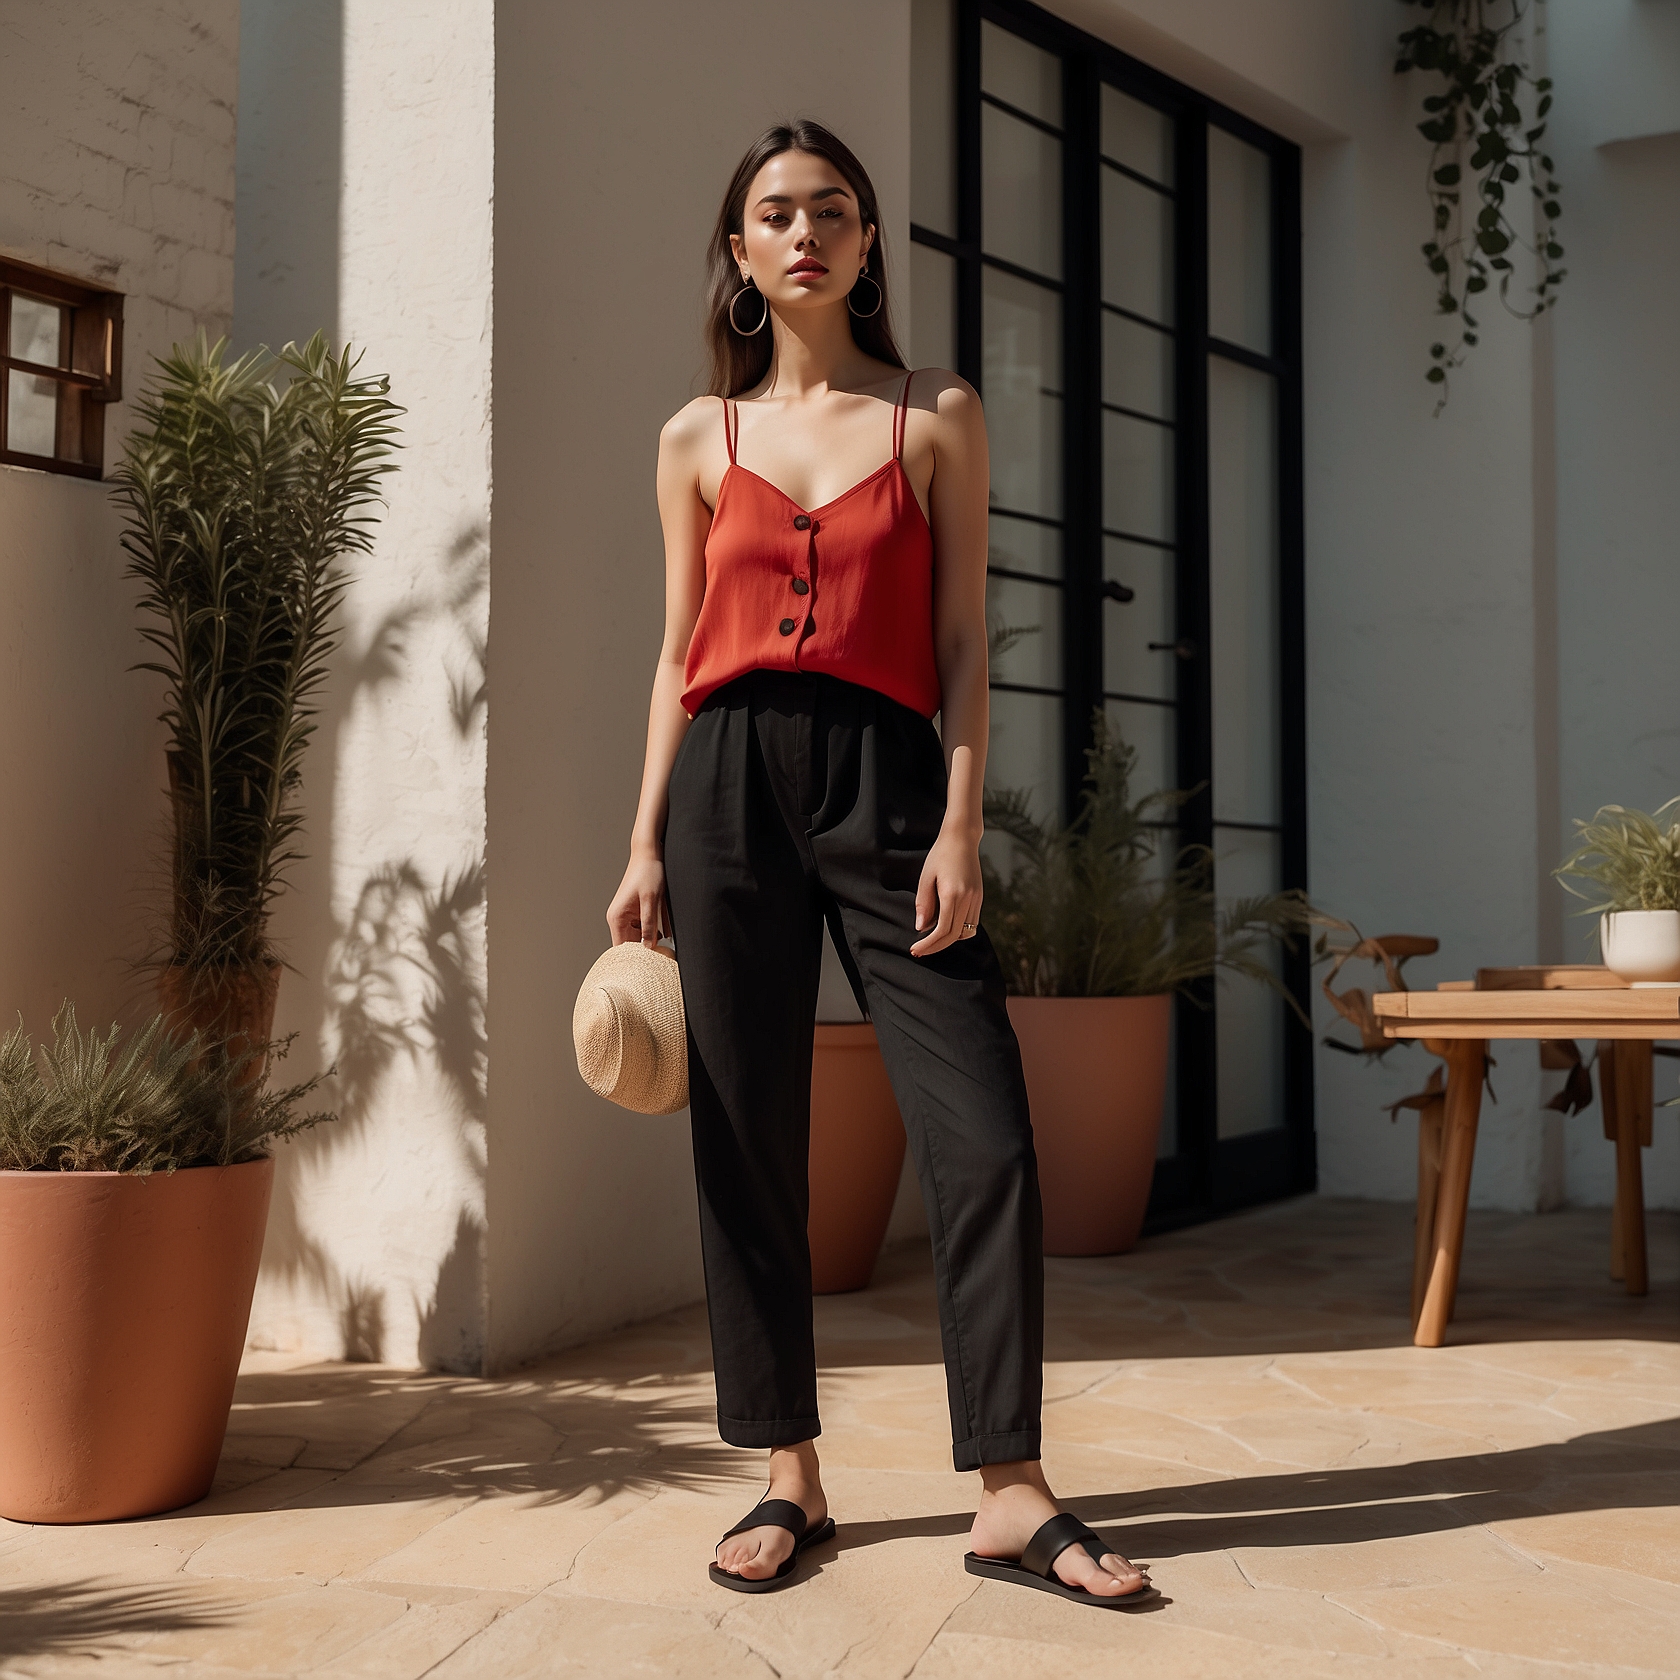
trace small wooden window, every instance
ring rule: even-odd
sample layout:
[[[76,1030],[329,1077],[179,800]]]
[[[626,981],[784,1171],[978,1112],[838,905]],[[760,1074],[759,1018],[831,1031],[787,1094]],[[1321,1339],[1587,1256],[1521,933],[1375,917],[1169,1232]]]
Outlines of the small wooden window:
[[[8,464],[95,478],[102,475],[105,406],[121,396],[123,295],[25,264],[0,258],[0,435],[0,460]]]

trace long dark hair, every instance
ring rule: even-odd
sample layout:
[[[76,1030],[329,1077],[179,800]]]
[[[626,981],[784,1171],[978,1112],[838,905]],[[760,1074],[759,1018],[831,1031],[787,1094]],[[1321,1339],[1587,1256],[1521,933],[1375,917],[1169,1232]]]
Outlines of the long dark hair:
[[[875,190],[861,162],[841,140],[820,124],[803,119],[769,128],[750,146],[732,175],[709,245],[705,333],[710,357],[709,394],[731,397],[763,381],[772,357],[772,335],[767,322],[765,331],[745,337],[733,330],[728,312],[745,286],[731,248],[730,236],[743,234],[746,194],[759,171],[771,158],[795,150],[823,158],[838,170],[855,196],[863,225],[875,229],[864,272],[880,289],[880,309],[867,317],[851,316],[853,341],[866,353],[899,368],[906,366],[892,330],[886,282],[885,247]],[[764,305],[751,301],[741,306],[742,319],[750,324]]]

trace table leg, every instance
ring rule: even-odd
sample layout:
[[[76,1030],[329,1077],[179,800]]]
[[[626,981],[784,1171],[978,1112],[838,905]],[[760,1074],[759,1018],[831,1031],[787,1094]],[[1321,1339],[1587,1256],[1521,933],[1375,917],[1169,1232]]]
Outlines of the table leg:
[[[1486,1044],[1481,1040],[1457,1039],[1448,1044],[1448,1067],[1441,1168],[1433,1236],[1433,1255],[1429,1279],[1414,1335],[1415,1346],[1441,1347],[1454,1309],[1464,1238],[1470,1182],[1485,1066]]]
[[[1627,1294],[1641,1296],[1648,1292],[1648,1267],[1642,1179],[1642,1110],[1650,1101],[1651,1069],[1649,1044],[1639,1041],[1622,1041],[1616,1056],[1618,1092],[1616,1146],[1618,1227]]]
[[[1618,1054],[1619,1040],[1599,1040],[1598,1047],[1599,1094],[1604,1138],[1615,1143],[1619,1138],[1622,1101],[1621,1062]],[[1613,1281],[1622,1281],[1625,1275],[1622,1191],[1618,1169],[1612,1212],[1609,1275]]]
[[[1419,1320],[1433,1263],[1435,1218],[1441,1165],[1444,1107],[1444,1097],[1437,1097],[1419,1110],[1418,1151],[1418,1181],[1414,1249],[1414,1265],[1411,1298],[1411,1321],[1415,1332]]]

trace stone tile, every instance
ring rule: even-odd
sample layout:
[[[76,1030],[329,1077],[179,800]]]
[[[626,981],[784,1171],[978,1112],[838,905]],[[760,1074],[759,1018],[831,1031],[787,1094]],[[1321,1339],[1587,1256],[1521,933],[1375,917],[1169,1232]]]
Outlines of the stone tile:
[[[680,1677],[684,1680],[774,1680],[775,1670],[738,1638],[718,1630],[704,1614],[694,1611],[555,1593],[540,1595],[501,1616],[428,1672],[438,1680],[542,1680],[569,1675],[604,1680],[610,1676]]]
[[[1673,1503],[1617,1506],[1612,1491],[1600,1490],[1591,1509],[1538,1512],[1493,1523],[1492,1531],[1527,1553],[1596,1565],[1680,1586],[1680,1513]],[[1650,1482],[1642,1478],[1640,1486],[1626,1492],[1650,1494]]]
[[[304,1435],[308,1444],[296,1462],[300,1467],[347,1469],[362,1461],[457,1381],[377,1366],[313,1365],[282,1370],[244,1371],[239,1381],[227,1432],[238,1457],[238,1443],[246,1436]]]
[[[330,1582],[341,1576],[356,1574],[402,1548],[467,1504],[465,1498],[405,1498],[398,1492],[360,1494],[340,1483],[304,1504],[277,1511],[203,1543],[185,1566],[189,1574],[206,1578],[236,1577],[245,1580]]]
[[[1680,1616],[1680,1589],[1639,1580],[1623,1573],[1562,1563],[1539,1571],[1529,1578],[1336,1593],[1334,1600],[1381,1627],[1434,1640],[1469,1653],[1487,1652],[1556,1663],[1599,1664],[1669,1676],[1674,1674]]]
[[[1131,1255],[1048,1267],[1045,1468],[1072,1508],[1155,1574],[1167,1600],[1151,1612],[1110,1613],[967,1576],[960,1566],[979,1479],[955,1476],[926,1247],[889,1252],[869,1292],[817,1302],[825,1474],[841,1533],[811,1555],[789,1592],[730,1595],[705,1578],[712,1543],[759,1496],[762,1458],[716,1441],[703,1307],[688,1307],[493,1382],[261,1356],[248,1360],[216,1490],[198,1506],[142,1522],[50,1530],[0,1522],[0,1673],[32,1676],[188,1673],[201,1680],[315,1673],[394,1680],[425,1674],[885,1676],[1303,1676],[1578,1680],[1656,1671],[1680,1617],[1680,1335],[1667,1256],[1680,1221],[1653,1214],[1654,1294],[1639,1303],[1602,1283],[1603,1215],[1475,1215],[1454,1346],[1419,1351],[1408,1344],[1409,1210],[1305,1200],[1147,1242]]]
[[[436,1590],[407,1584],[401,1587],[375,1589],[399,1597],[405,1608],[401,1617],[312,1672],[348,1680],[419,1680],[498,1618],[527,1600],[511,1592],[464,1592],[445,1598],[433,1597]]]
[[[568,1576],[582,1547],[651,1497],[638,1491],[620,1491],[598,1500],[581,1497],[552,1501],[533,1494],[479,1500],[434,1525],[416,1538],[360,1572],[357,1581],[417,1582],[532,1594]]]
[[[314,1671],[382,1632],[388,1632],[406,1615],[403,1600],[336,1586],[295,1589],[260,1583],[219,1581],[204,1584],[204,1604],[222,1610],[226,1619],[217,1627],[160,1633],[146,1637],[142,1650],[148,1659],[213,1665],[253,1675],[294,1675]]]

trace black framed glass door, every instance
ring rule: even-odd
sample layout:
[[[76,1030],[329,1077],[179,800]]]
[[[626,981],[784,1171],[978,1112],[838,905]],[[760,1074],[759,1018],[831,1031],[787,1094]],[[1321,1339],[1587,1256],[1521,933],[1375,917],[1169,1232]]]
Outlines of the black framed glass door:
[[[1031,790],[1040,808],[1072,813],[1098,707],[1137,752],[1136,789],[1195,788],[1166,844],[1211,846],[1222,899],[1306,884],[1300,467],[1299,152],[1293,145],[1033,6],[1008,0],[913,0],[912,339],[918,361],[951,364],[983,394],[992,449],[989,616],[1024,632],[994,662],[988,781]],[[1176,1007],[1173,1079],[1150,1213],[1154,1223],[1180,1222],[1313,1186],[1311,1038],[1267,989],[1219,981]],[[1284,982],[1304,1000],[1307,956],[1284,959]]]

